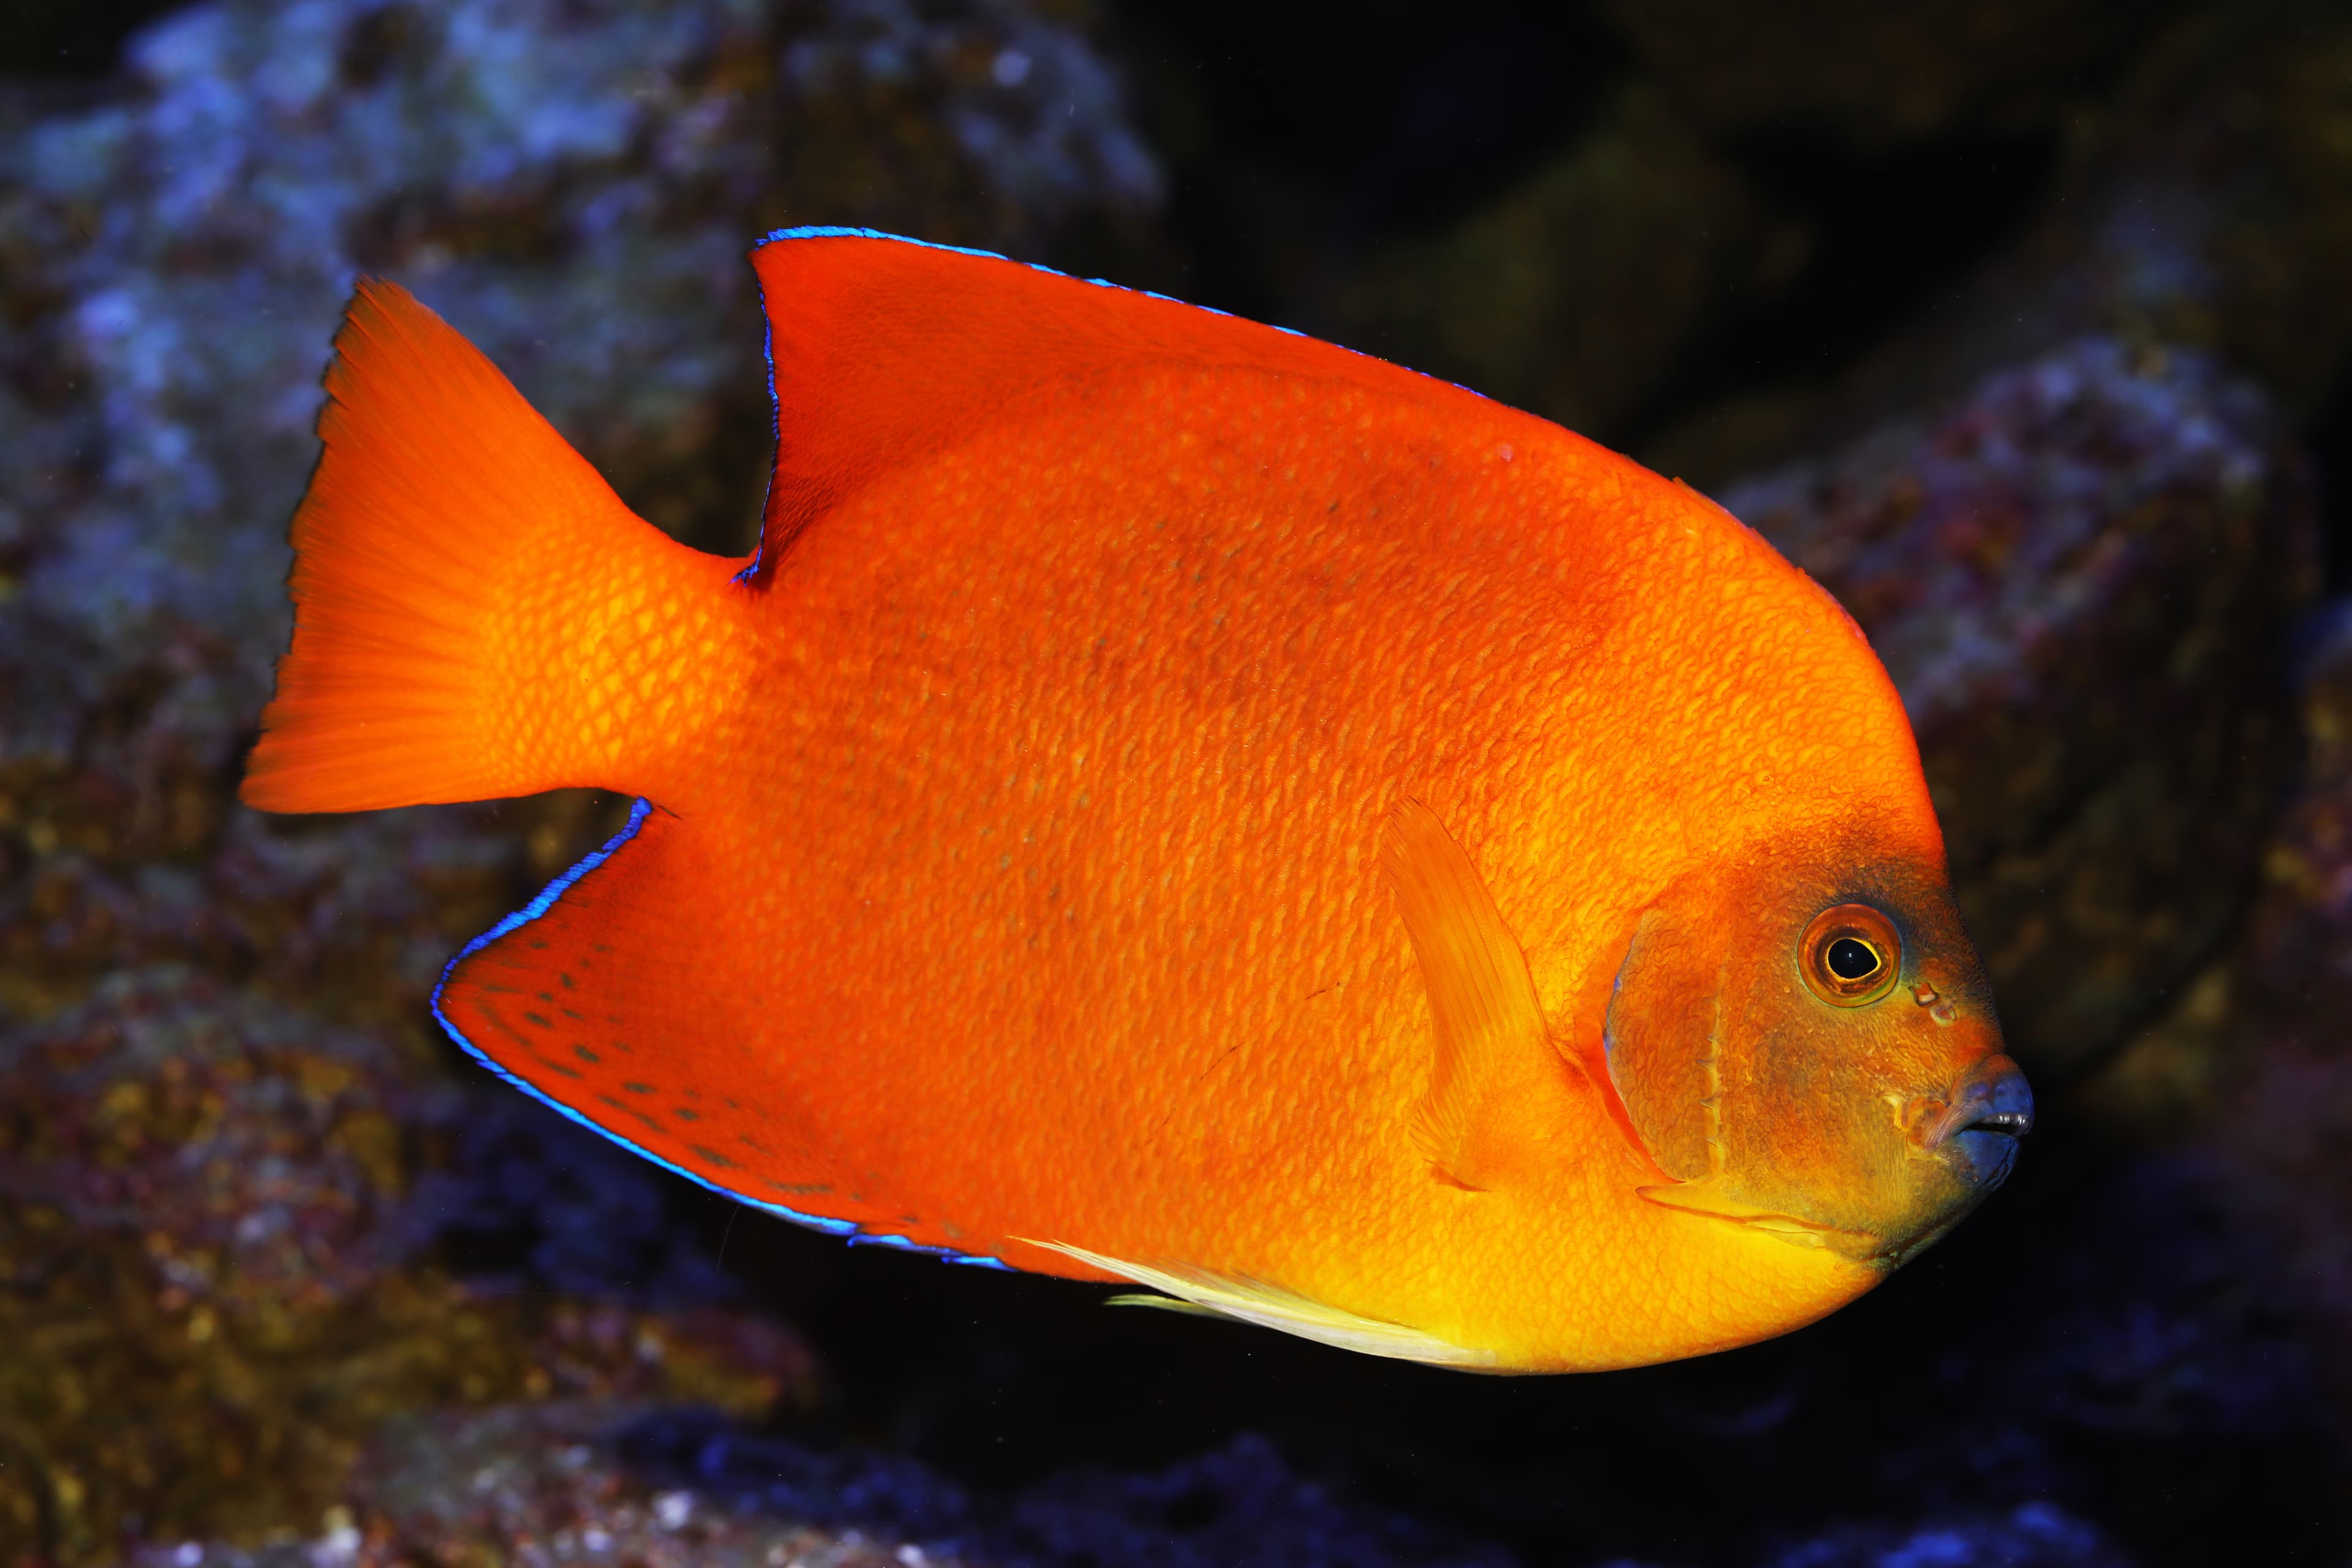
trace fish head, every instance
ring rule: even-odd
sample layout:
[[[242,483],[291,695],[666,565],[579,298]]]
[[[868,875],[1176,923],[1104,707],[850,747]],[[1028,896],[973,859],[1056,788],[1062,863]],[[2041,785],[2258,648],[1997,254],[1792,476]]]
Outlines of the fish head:
[[[1988,981],[1950,895],[1938,844],[1891,854],[1884,838],[1851,829],[1791,837],[1682,878],[1640,916],[1618,974],[1604,1039],[1609,1075],[1651,1157],[1675,1182],[1642,1189],[1654,1202],[1759,1227],[1788,1240],[1893,1268],[1937,1240],[2007,1177],[2033,1115],[2031,1089],[2003,1045]]]

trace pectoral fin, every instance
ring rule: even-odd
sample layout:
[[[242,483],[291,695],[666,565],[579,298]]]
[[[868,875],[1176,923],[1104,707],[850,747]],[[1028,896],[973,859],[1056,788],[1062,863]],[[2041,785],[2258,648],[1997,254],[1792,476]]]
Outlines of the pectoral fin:
[[[1506,927],[1484,880],[1466,854],[1428,806],[1408,798],[1390,818],[1382,834],[1381,870],[1394,892],[1431,1000],[1436,1050],[1429,1091],[1411,1118],[1414,1145],[1445,1177],[1474,1190],[1491,1190],[1534,1145],[1527,1118],[1550,1099],[1529,1091],[1559,1078],[1563,1063],[1552,1045],[1523,951]]]
[[[1265,1281],[1179,1264],[1145,1265],[1115,1258],[1063,1243],[1034,1242],[1107,1272],[1168,1293],[1166,1297],[1123,1296],[1112,1299],[1121,1304],[1164,1306],[1170,1310],[1220,1316],[1279,1331],[1336,1347],[1379,1356],[1469,1369],[1494,1366],[1497,1359],[1493,1353],[1459,1346],[1416,1329],[1346,1311]]]

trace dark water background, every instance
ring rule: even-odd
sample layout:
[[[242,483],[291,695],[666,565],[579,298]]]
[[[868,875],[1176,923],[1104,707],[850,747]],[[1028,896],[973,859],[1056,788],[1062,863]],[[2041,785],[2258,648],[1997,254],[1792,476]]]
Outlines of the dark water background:
[[[31,0],[0,23],[0,1553],[26,1563],[635,1562],[1848,1564],[2352,1562],[2352,7],[2114,0],[1407,5],[569,0],[76,5]],[[282,522],[309,468],[316,375],[354,269],[398,276],[484,345],[649,519],[706,547],[742,548],[754,520],[766,428],[745,243],[781,223],[860,223],[1143,285],[1377,352],[1550,416],[1718,495],[1846,600],[1905,689],[1953,845],[1956,877],[2044,1112],[2013,1181],[1951,1238],[1860,1304],[1788,1339],[1701,1361],[1602,1377],[1491,1381],[1356,1358],[1243,1328],[1102,1308],[1098,1290],[845,1247],[711,1199],[480,1081],[424,1026],[422,994],[443,956],[598,840],[625,804],[594,796],[311,822],[265,822],[231,801],[284,626]]]

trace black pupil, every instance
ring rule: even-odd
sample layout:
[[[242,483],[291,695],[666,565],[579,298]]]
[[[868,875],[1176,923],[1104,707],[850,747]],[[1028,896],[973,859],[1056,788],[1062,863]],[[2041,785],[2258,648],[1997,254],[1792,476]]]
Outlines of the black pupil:
[[[1825,962],[1831,972],[1842,981],[1852,982],[1866,978],[1876,971],[1880,964],[1879,955],[1869,944],[1852,937],[1841,937],[1831,943],[1825,953]]]

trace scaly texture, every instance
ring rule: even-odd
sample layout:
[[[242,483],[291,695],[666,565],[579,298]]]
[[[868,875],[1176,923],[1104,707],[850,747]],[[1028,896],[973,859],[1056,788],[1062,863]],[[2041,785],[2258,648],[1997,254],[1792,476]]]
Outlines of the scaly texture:
[[[1528,1369],[1621,1365],[1738,1343],[1809,1321],[1867,1287],[1872,1268],[1640,1197],[1657,1174],[1613,1107],[1600,1026],[1635,919],[1667,898],[1805,916],[1856,873],[1927,889],[1911,973],[1968,1004],[1968,1029],[1896,1008],[1869,1056],[1940,1090],[1996,1043],[1964,943],[1938,934],[1940,846],[1895,690],[1837,606],[1717,507],[1549,425],[1344,350],[1167,301],[934,248],[827,231],[780,239],[757,258],[774,326],[780,461],[756,569],[677,567],[635,548],[597,558],[589,588],[558,572],[488,619],[484,661],[538,651],[515,679],[548,721],[487,742],[519,777],[541,777],[609,707],[640,712],[604,783],[652,800],[609,852],[455,963],[438,1002],[451,1032],[536,1091],[660,1161],[755,1202],[913,1245],[1070,1273],[1071,1259],[1020,1238],[1241,1277]],[[1430,1074],[1424,988],[1374,868],[1377,825],[1408,793],[1426,801],[1482,860],[1559,1043],[1481,1101],[1507,1114],[1509,1185],[1488,1194],[1434,1179],[1404,1127]],[[1923,1167],[1849,1169],[1847,1142],[1893,1124],[1885,1094],[1823,1038],[1823,1065],[1766,1087],[1743,1128],[1776,1173],[1771,1214],[1810,1183],[1895,1206]],[[1787,1004],[1785,936],[1762,928],[1723,965],[1753,1018]],[[573,625],[635,595],[649,607],[638,640],[696,658],[640,660],[611,640],[577,677]],[[296,590],[373,524],[352,508],[306,541]],[[519,520],[474,516],[494,554],[507,527],[563,532],[562,508]],[[289,689],[336,667],[297,638]]]

